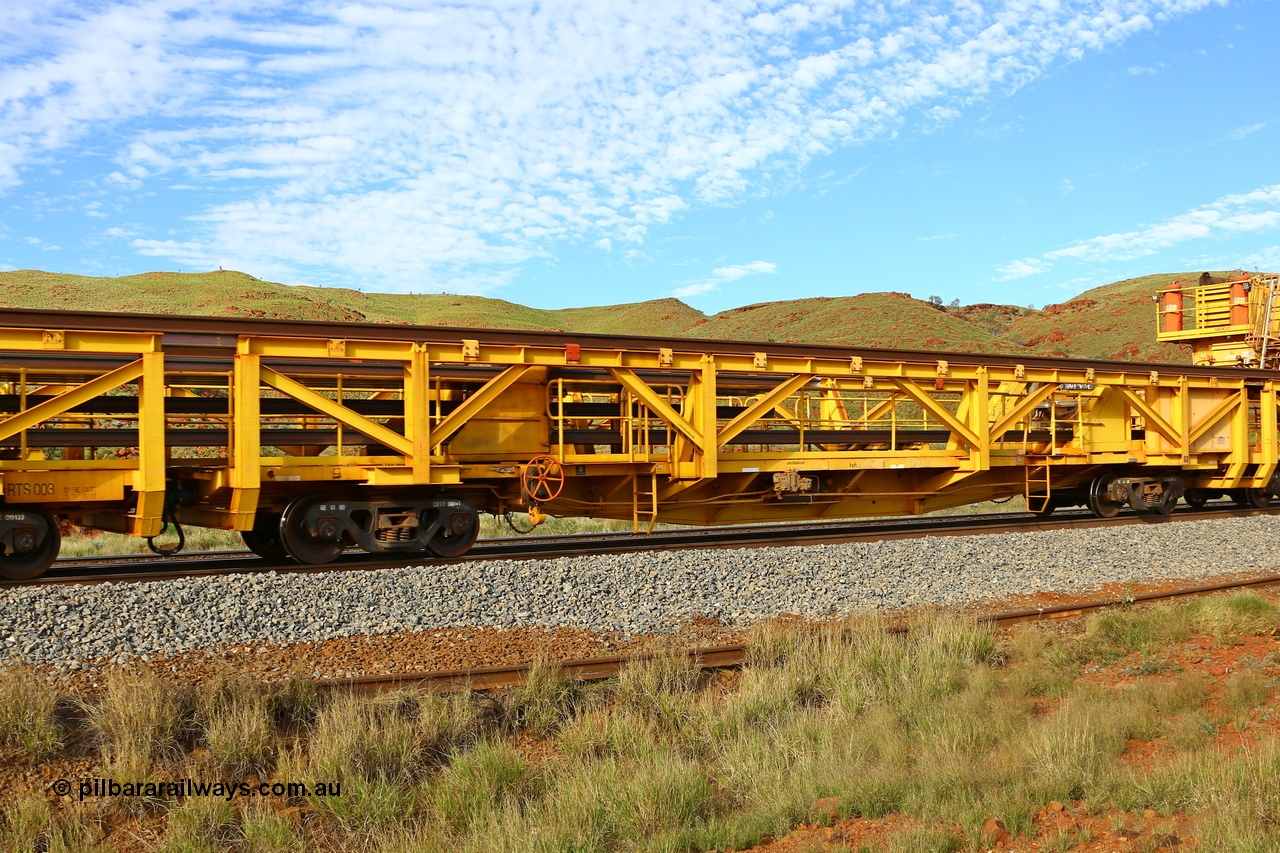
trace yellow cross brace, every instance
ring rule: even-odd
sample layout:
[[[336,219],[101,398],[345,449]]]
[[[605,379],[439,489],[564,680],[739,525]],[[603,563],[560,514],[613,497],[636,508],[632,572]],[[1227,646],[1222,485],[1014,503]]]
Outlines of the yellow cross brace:
[[[1115,385],[1115,390],[1143,417],[1147,427],[1153,429],[1175,446],[1182,447],[1182,436],[1179,431],[1172,426],[1166,421],[1148,404],[1146,400],[1131,389],[1123,385]]]
[[[0,422],[0,439],[6,438],[63,413],[108,391],[139,378],[143,373],[143,360],[139,359],[98,377]]]
[[[535,366],[522,364],[508,367],[484,385],[432,428],[430,434],[430,441],[433,446],[438,446],[449,439],[482,409],[499,397],[505,390],[518,381]]]
[[[992,425],[990,432],[990,440],[996,441],[1015,424],[1021,421],[1026,417],[1041,403],[1048,399],[1058,386],[1052,383],[1047,383],[1024,398],[1010,411]]]
[[[814,378],[812,374],[799,374],[783,381],[773,389],[759,398],[717,432],[716,447],[723,446],[765,415],[779,403],[787,398]]]
[[[1192,429],[1187,444],[1192,444],[1197,441],[1224,417],[1238,408],[1241,400],[1239,393],[1229,396],[1216,406]]]
[[[637,397],[658,417],[680,433],[697,447],[701,448],[703,443],[700,435],[688,421],[668,404],[650,387],[646,384],[631,370],[624,368],[608,368],[610,374]]]
[[[296,381],[266,366],[260,366],[260,373],[263,382],[315,410],[406,456],[412,456],[414,442],[389,429],[320,394]]]
[[[975,433],[935,399],[921,389],[910,380],[892,378],[887,380],[902,391],[973,448],[977,449],[981,447],[981,441]]]

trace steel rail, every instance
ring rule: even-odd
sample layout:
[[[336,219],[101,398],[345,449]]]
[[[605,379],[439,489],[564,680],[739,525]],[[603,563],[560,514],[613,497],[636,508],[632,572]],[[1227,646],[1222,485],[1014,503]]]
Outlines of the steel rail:
[[[581,333],[300,320],[227,318],[111,312],[60,311],[8,308],[0,309],[0,327],[146,333],[163,335],[163,348],[209,352],[231,352],[241,335],[396,341],[456,341],[465,336],[488,345],[561,347],[570,343],[605,349],[650,349],[676,344],[684,351],[750,354],[766,347],[771,355],[844,359],[857,354],[874,360],[934,364],[941,358],[961,363],[1060,369],[1080,364],[1123,372],[1170,371],[1192,376],[1280,378],[1280,370],[1151,363],[1045,357],[1021,353],[996,355],[927,350],[910,350],[785,343],[769,343],[672,337],[628,336]]]
[[[413,687],[439,692],[484,691],[517,687],[526,683],[530,672],[536,664],[521,664],[316,680],[315,685],[320,692],[341,691],[376,692]],[[1234,590],[1280,585],[1280,574],[1246,579],[1138,595],[1070,603],[1057,606],[978,616],[975,621],[980,624],[1004,627],[1020,623],[1071,618],[1113,606],[1146,603],[1209,595]],[[617,677],[626,666],[653,659],[659,655],[651,652],[637,654],[602,656],[597,658],[565,660],[555,663],[560,678],[581,682],[602,680]],[[746,644],[730,644],[684,650],[678,653],[703,671],[736,668],[747,663],[749,650]],[[909,628],[901,625],[890,625],[886,630],[896,634],[908,634]]]
[[[205,552],[164,558],[146,555],[129,555],[124,557],[66,558],[39,579],[0,582],[0,587],[162,581],[183,578],[266,572],[289,573],[315,573],[331,571],[363,571],[420,566],[431,568],[492,559],[544,559],[568,556],[621,554],[647,551],[798,546],[941,536],[978,535],[1108,527],[1250,517],[1280,514],[1280,506],[1261,509],[1216,508],[1197,510],[1182,506],[1170,517],[1126,511],[1112,519],[1100,519],[1084,511],[1046,519],[1027,513],[990,514],[868,521],[738,526],[655,532],[641,536],[629,533],[587,534],[490,540],[476,546],[465,556],[449,559],[425,556],[403,557],[349,553],[338,562],[322,565],[269,562],[245,552]],[[94,566],[96,571],[74,573],[83,566]],[[170,568],[156,571],[157,563]]]

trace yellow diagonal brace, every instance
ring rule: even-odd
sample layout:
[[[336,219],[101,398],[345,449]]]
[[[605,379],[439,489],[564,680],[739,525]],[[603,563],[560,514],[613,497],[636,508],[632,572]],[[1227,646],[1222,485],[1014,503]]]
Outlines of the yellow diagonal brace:
[[[1196,442],[1225,416],[1238,408],[1241,399],[1239,394],[1232,394],[1220,403],[1203,419],[1192,429],[1188,440],[1189,444]]]
[[[680,433],[696,446],[702,447],[701,437],[688,421],[676,411],[651,388],[630,370],[625,368],[608,368],[611,375],[638,398],[658,417]]]
[[[534,366],[521,364],[508,367],[473,394],[432,428],[430,435],[430,443],[434,446],[444,443],[480,411],[531,370]]]
[[[0,439],[6,438],[36,425],[119,386],[136,379],[143,374],[143,361],[139,359],[81,385],[0,422]]]
[[[716,446],[723,446],[773,409],[776,405],[813,379],[813,374],[799,374],[784,381],[770,391],[759,398],[717,432]]]
[[[852,423],[870,423],[879,419],[890,412],[899,400],[899,398],[896,393],[891,393],[889,398],[881,401],[868,411],[862,418],[850,418]]]
[[[1166,421],[1147,403],[1145,399],[1128,387],[1121,385],[1112,386],[1144,419],[1147,428],[1153,429],[1177,447],[1182,445],[1182,435]]]
[[[260,367],[262,381],[290,397],[384,445],[406,456],[411,455],[413,448],[412,441],[334,401],[329,399],[296,381],[266,366]]]
[[[966,425],[957,419],[953,414],[927,393],[922,390],[911,381],[893,378],[888,381],[901,390],[955,434],[975,449],[980,448],[981,442],[977,435]]]
[[[1046,383],[1040,388],[1025,397],[1011,410],[992,425],[990,432],[991,441],[998,441],[1005,432],[1028,416],[1039,404],[1043,402],[1057,389],[1058,385],[1054,383]]]

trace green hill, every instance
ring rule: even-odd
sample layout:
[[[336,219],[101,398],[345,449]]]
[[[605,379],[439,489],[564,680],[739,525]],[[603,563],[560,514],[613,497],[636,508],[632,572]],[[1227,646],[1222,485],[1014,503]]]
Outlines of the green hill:
[[[234,270],[197,273],[154,272],[116,278],[101,278],[27,270],[0,272],[0,305],[8,307],[289,319],[318,319],[384,323],[750,340],[969,352],[1023,353],[1143,361],[1187,362],[1187,349],[1155,342],[1155,315],[1150,294],[1186,273],[1156,274],[1095,288],[1069,301],[1037,310],[1006,305],[942,306],[893,292],[760,303],[708,315],[672,298],[620,305],[549,310],[478,296],[386,294],[273,283]]]

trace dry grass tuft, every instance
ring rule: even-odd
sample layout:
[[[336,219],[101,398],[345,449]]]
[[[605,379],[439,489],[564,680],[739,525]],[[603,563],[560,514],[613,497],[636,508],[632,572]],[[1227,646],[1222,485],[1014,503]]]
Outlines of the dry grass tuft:
[[[190,733],[193,697],[189,689],[182,685],[162,680],[148,669],[134,672],[115,670],[107,675],[99,700],[83,704],[83,710],[104,755],[109,760],[145,768],[151,761],[168,762],[182,755],[181,740]]]
[[[198,698],[196,720],[212,756],[223,768],[240,777],[251,772],[260,773],[270,766],[277,738],[273,723],[273,694],[263,690],[261,685],[248,679],[217,680],[202,691]]]
[[[61,734],[55,718],[57,695],[41,683],[33,670],[25,667],[0,669],[0,746],[19,749],[35,758],[40,758],[58,749],[61,745]]]

